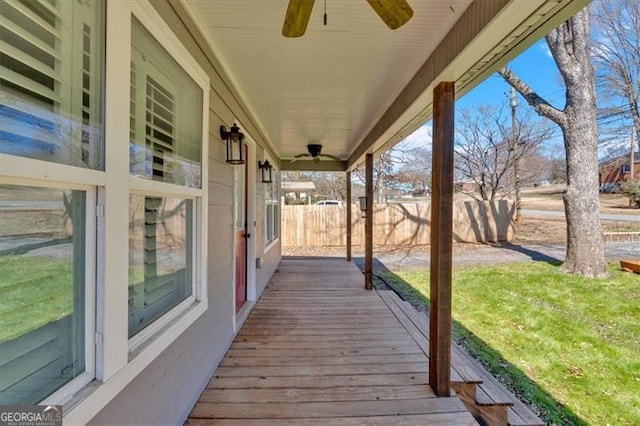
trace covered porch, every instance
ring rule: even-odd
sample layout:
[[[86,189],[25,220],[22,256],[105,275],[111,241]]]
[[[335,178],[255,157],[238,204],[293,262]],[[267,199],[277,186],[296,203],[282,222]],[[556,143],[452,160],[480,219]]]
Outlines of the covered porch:
[[[353,274],[354,293],[343,297],[333,285],[343,286],[345,278],[338,274],[334,283],[321,268],[313,269],[292,283],[284,284],[282,272],[277,274],[246,324],[249,331],[259,317],[265,305],[283,303],[271,315],[284,314],[286,320],[310,317],[315,325],[324,318],[313,315],[342,315],[355,323],[340,321],[341,328],[323,336],[329,340],[348,332],[359,338],[371,333],[379,341],[375,327],[361,327],[360,316],[353,317],[353,307],[384,311],[377,292],[367,295],[360,287],[371,290],[373,279],[373,160],[432,119],[432,153],[431,276],[430,317],[422,337],[429,337],[423,351],[424,367],[431,390],[446,401],[452,394],[451,309],[452,221],[455,101],[587,4],[588,0],[547,1],[471,0],[411,2],[413,18],[394,34],[359,2],[336,2],[322,9],[312,1],[288,1],[282,33],[278,32],[284,9],[267,2],[225,4],[224,8],[205,2],[186,2],[184,11],[175,9],[185,22],[192,23],[204,35],[197,44],[212,47],[211,63],[224,69],[229,78],[220,92],[225,94],[229,86],[239,107],[237,115],[220,116],[221,132],[236,119],[247,138],[263,146],[262,158],[271,158],[279,171],[330,171],[346,173],[346,199],[351,203],[351,175],[358,167],[365,167],[365,275]],[[305,30],[293,37],[287,31],[288,19],[297,17],[306,12]],[[351,209],[346,209],[346,261],[351,260]],[[268,340],[270,328],[263,326],[265,335],[257,336],[243,328],[239,338]],[[237,361],[227,355],[219,372],[245,371],[241,365],[232,370],[228,363]],[[371,6],[386,4],[383,8],[394,9],[394,1],[369,1]],[[276,337],[299,345],[301,340],[286,334]],[[325,299],[326,310],[319,309],[317,297]],[[321,291],[306,284],[316,282],[320,276]],[[286,293],[274,289],[281,285],[288,285]],[[233,347],[247,342],[236,339]]]
[[[179,424],[184,422],[353,423],[474,424],[474,420],[451,389],[463,376],[451,344],[451,238],[455,101],[585,5],[590,0],[382,0],[319,2],[312,0],[246,0],[240,1],[138,0],[122,2],[9,1],[2,10],[3,44],[2,111],[3,115],[0,183],[21,191],[19,200],[40,224],[54,198],[57,225],[44,233],[69,245],[64,265],[66,309],[76,319],[56,334],[64,348],[53,355],[63,363],[45,382],[53,386],[39,397],[42,380],[31,382],[44,359],[32,347],[48,349],[49,337],[12,348],[27,368],[21,370],[4,364],[28,390],[12,393],[18,403],[64,404],[64,420],[70,424]],[[411,318],[392,294],[372,289],[372,161],[433,118],[432,286],[430,319]],[[346,260],[294,261],[281,260],[279,173],[283,171],[312,170],[351,173],[366,162],[366,263],[364,276]],[[304,37],[292,37],[283,27],[290,7],[306,9],[308,26]],[[380,18],[380,8],[392,11],[400,3],[412,8],[401,29]],[[32,223],[8,228],[4,236],[32,244]],[[22,268],[16,276],[29,282],[31,268]],[[11,299],[12,309],[21,311],[19,296]],[[348,229],[346,258],[350,261],[351,235]],[[233,145],[241,158],[229,156]],[[30,329],[17,336],[34,337]],[[175,216],[175,227],[165,223]]]
[[[362,284],[363,274],[353,263],[337,258],[284,258],[259,301],[245,323],[189,416],[188,424],[328,424],[337,425],[370,424],[471,425],[477,423],[457,395],[437,398],[429,383],[427,330],[419,330],[402,307],[403,302],[390,290],[366,291]],[[457,383],[465,383],[464,368],[461,362],[451,368],[452,380]]]

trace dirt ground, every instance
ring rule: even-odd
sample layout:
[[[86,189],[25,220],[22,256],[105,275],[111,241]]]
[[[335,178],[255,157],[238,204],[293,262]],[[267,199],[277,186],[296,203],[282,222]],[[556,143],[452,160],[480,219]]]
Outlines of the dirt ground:
[[[549,186],[530,188],[524,188],[521,193],[523,209],[538,210],[556,210],[560,211],[564,209],[562,195],[566,187],[565,185],[549,185]],[[623,214],[639,210],[629,206],[629,199],[621,194],[602,194],[601,192],[600,197],[601,213]]]
[[[524,217],[519,224],[516,225],[516,236],[515,243],[541,243],[562,244],[566,243],[566,222],[560,218],[534,218]],[[640,231],[638,223],[617,221],[602,221],[602,232],[636,232]]]

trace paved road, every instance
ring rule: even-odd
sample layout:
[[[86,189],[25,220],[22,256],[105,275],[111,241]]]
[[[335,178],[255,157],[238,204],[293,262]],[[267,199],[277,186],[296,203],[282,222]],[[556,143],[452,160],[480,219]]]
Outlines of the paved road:
[[[601,220],[621,221],[636,222],[640,222],[640,212],[635,214],[611,214],[601,213]],[[522,209],[521,212],[523,216],[536,217],[565,217],[564,211],[554,211],[534,210]]]

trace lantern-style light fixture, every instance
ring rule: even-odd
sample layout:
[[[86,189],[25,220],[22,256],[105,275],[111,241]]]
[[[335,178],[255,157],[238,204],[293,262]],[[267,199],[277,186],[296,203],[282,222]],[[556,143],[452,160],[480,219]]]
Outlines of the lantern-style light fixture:
[[[360,196],[359,198],[358,196],[360,209],[362,213],[362,218],[364,218],[366,217],[367,209],[367,197],[365,196]]]
[[[258,164],[259,168],[261,171],[261,182],[264,183],[272,183],[272,166],[267,159],[263,162],[259,161]]]
[[[226,141],[226,163],[236,165],[245,164],[244,153],[244,134],[240,132],[239,127],[234,123],[230,130],[227,130],[226,126],[222,125],[220,128],[220,135],[222,139]]]

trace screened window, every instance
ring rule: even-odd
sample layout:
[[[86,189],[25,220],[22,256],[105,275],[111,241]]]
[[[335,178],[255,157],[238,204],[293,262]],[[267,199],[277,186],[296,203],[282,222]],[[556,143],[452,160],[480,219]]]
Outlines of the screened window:
[[[131,99],[130,132],[130,174],[143,178],[196,188],[201,188],[201,171],[202,149],[201,145],[202,113],[202,90],[180,66],[136,19],[132,22],[132,51],[130,95]]]
[[[86,194],[82,191],[1,185],[0,209],[0,405],[19,404],[35,404],[85,371],[85,240]]]
[[[93,169],[103,169],[102,102],[102,76],[104,47],[103,27],[104,3],[54,0],[32,1],[16,1],[3,1],[0,10],[1,29],[0,36],[0,152],[14,155]]]

